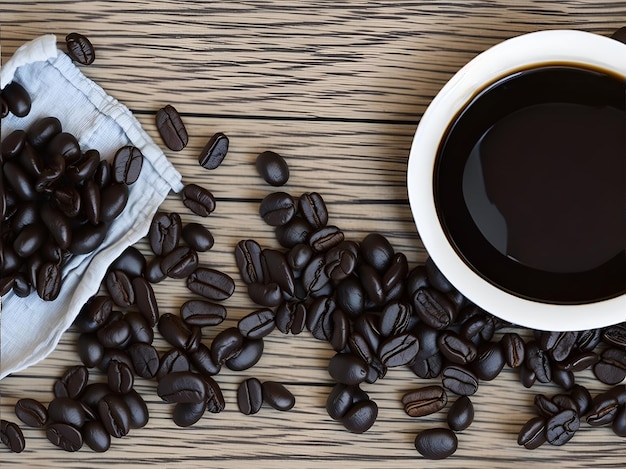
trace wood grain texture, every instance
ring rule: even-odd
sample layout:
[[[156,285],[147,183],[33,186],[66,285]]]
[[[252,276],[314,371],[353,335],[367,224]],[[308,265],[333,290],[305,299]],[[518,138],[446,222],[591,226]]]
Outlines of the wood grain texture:
[[[215,237],[213,250],[199,255],[202,263],[229,273],[236,281],[236,293],[225,302],[229,316],[222,326],[205,330],[205,343],[256,307],[248,298],[234,263],[233,250],[238,240],[253,237],[265,247],[277,247],[272,230],[258,217],[258,203],[273,190],[258,177],[253,162],[262,150],[276,150],[287,159],[292,173],[288,184],[281,189],[296,195],[317,190],[328,203],[331,223],[343,228],[348,239],[358,240],[374,230],[385,234],[397,250],[406,253],[411,266],[423,263],[427,256],[415,229],[407,200],[405,172],[412,136],[426,106],[451,75],[476,54],[506,38],[538,29],[576,28],[607,35],[626,23],[626,3],[621,0],[531,0],[299,1],[287,0],[233,2],[136,0],[132,1],[3,1],[0,7],[0,46],[4,61],[24,42],[45,33],[57,34],[60,48],[66,34],[75,30],[88,35],[98,49],[96,62],[82,71],[133,110],[148,132],[160,144],[153,120],[156,110],[168,103],[180,110],[190,135],[189,147],[178,153],[165,151],[187,183],[195,182],[209,188],[217,198],[217,210],[204,221]],[[459,435],[459,449],[451,459],[435,462],[422,459],[412,444],[419,430],[445,426],[445,412],[418,419],[407,417],[398,401],[405,391],[436,382],[419,379],[405,368],[391,369],[383,381],[363,387],[380,407],[375,426],[363,435],[352,435],[328,417],[324,407],[332,383],[325,366],[333,353],[329,345],[313,339],[308,333],[287,337],[276,331],[266,339],[264,356],[255,367],[244,372],[222,371],[217,377],[226,398],[226,411],[215,415],[207,413],[196,425],[182,430],[171,422],[172,406],[158,399],[155,382],[138,378],[136,388],[149,403],[149,425],[113,442],[110,451],[100,455],[85,448],[71,455],[51,446],[41,430],[23,427],[28,446],[23,454],[12,454],[0,447],[1,467],[132,467],[289,468],[351,467],[360,468],[405,468],[422,467],[505,468],[516,465],[546,468],[625,467],[626,444],[608,429],[584,426],[564,448],[544,446],[532,452],[516,445],[517,431],[534,413],[532,402],[535,393],[560,393],[554,384],[524,389],[515,371],[505,370],[495,381],[483,383],[473,400],[476,411],[475,423]],[[77,332],[70,328],[55,351],[38,365],[0,381],[0,415],[15,421],[13,406],[20,397],[33,397],[47,404],[52,398],[52,385],[65,368],[79,363],[76,353]],[[298,399],[292,412],[282,413],[266,407],[253,417],[239,414],[234,396],[238,383],[250,376],[283,382]],[[209,137],[219,130],[230,136],[230,152],[218,170],[206,171],[197,165],[197,156]],[[175,312],[191,296],[182,281],[168,279],[156,288],[161,312]],[[163,205],[163,210],[181,211],[184,222],[195,220],[173,193]],[[594,393],[606,389],[586,370],[576,378]],[[168,347],[159,336],[154,343],[161,352]],[[104,380],[101,372],[93,371],[92,380]],[[145,241],[138,247],[148,254]]]

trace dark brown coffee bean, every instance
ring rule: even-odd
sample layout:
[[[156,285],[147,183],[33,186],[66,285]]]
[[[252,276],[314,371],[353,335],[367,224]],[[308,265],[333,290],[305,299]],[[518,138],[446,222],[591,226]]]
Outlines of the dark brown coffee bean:
[[[156,376],[160,363],[158,352],[151,344],[138,342],[130,345],[127,350],[133,364],[133,371],[139,376],[143,378],[150,379]]]
[[[93,420],[85,423],[81,429],[81,433],[85,444],[95,452],[105,452],[110,448],[111,440],[111,436],[107,431],[99,420]]]
[[[208,190],[196,184],[187,184],[182,191],[183,204],[193,212],[199,216],[206,217],[214,211],[216,207],[216,202],[212,193]]]
[[[361,254],[363,259],[380,274],[382,274],[388,269],[392,262],[394,254],[394,249],[386,238],[382,235],[378,233],[369,233],[361,242]]]
[[[371,265],[365,264],[361,264],[357,266],[357,274],[363,287],[363,289],[372,303],[377,306],[382,306],[385,302],[385,293],[382,282],[382,279],[376,270]]]
[[[319,254],[312,259],[303,271],[301,279],[303,287],[308,294],[312,296],[319,296],[319,294],[330,281],[329,277],[325,274],[325,260],[323,254]]]
[[[322,196],[316,192],[302,194],[298,202],[299,211],[304,219],[315,229],[319,229],[327,225],[328,219],[328,211]]]
[[[83,439],[79,429],[69,424],[58,422],[49,424],[46,429],[46,434],[47,438],[51,443],[68,452],[74,452],[79,450],[83,444]]]
[[[313,256],[313,251],[309,245],[303,243],[299,243],[292,247],[286,255],[288,264],[294,272],[299,272],[303,270],[308,264]]]
[[[593,368],[593,372],[597,379],[606,384],[614,385],[623,381],[626,379],[626,354],[624,350],[616,347],[605,349],[600,356],[600,361],[595,364]]]
[[[177,426],[185,428],[197,423],[204,414],[207,408],[207,401],[203,401],[198,403],[178,403],[176,404],[172,415],[173,421]]]
[[[474,305],[470,305],[461,311],[457,320],[462,323],[461,331],[461,335],[477,344],[477,345],[483,342],[492,340],[495,332],[495,324],[493,316],[484,312],[483,310]]]
[[[328,397],[326,403],[326,409],[330,417],[335,420],[339,420],[343,418],[353,405],[370,399],[368,395],[357,386],[347,385],[338,382],[333,388]]]
[[[552,369],[549,355],[539,347],[536,341],[531,341],[526,344],[525,367],[534,372],[537,380],[542,383],[547,383],[551,381],[551,373]]]
[[[328,341],[332,338],[332,313],[336,308],[336,304],[332,297],[321,296],[311,302],[307,309],[306,320],[306,324],[307,328],[316,339]]]
[[[83,159],[73,165],[66,167],[65,176],[72,184],[81,184],[85,183],[92,178],[100,162],[100,153],[96,150],[88,150],[85,154]],[[93,183],[93,187],[99,189],[97,185],[94,181],[90,181]]]
[[[23,258],[29,257],[37,251],[41,247],[48,236],[47,231],[41,226],[33,224],[27,226],[18,234],[13,243],[13,248],[17,255]]]
[[[180,372],[172,372],[162,377],[159,381],[157,387],[157,393],[161,399],[166,402],[175,403],[183,402],[190,403],[198,403],[206,401],[208,390],[206,381],[200,375],[196,373],[182,371]]]
[[[421,431],[416,437],[414,444],[418,452],[427,459],[436,460],[444,459],[454,454],[458,446],[458,440],[456,435],[451,429],[437,428]]]
[[[499,343],[495,342],[487,342],[482,344],[478,348],[476,358],[471,365],[472,370],[478,379],[488,381],[495,379],[503,369],[505,364],[505,358]]]
[[[448,412],[447,419],[448,427],[455,432],[461,432],[468,428],[474,420],[474,407],[469,397],[465,396],[461,396],[453,403]]]
[[[442,382],[444,388],[449,391],[461,396],[469,396],[475,394],[478,388],[478,379],[472,372],[459,366],[450,365],[444,368],[442,372],[443,377]]]
[[[338,382],[348,385],[356,385],[362,383],[365,379],[367,375],[368,367],[366,363],[359,357],[351,353],[337,353],[329,360],[328,369],[330,376]]]
[[[180,215],[176,213],[157,212],[153,218],[150,227],[148,235],[151,249],[158,256],[165,256],[174,250],[178,245],[181,236],[182,226]]]
[[[247,284],[256,283],[265,283],[265,278],[264,273],[265,269],[264,264],[265,260],[263,259],[261,246],[255,241],[250,239],[238,241],[235,250],[235,256],[237,265],[243,281]]]
[[[443,329],[450,325],[455,320],[455,306],[445,294],[431,288],[422,288],[416,291],[412,299],[414,308],[421,320],[428,325],[436,329]]]
[[[383,364],[387,367],[394,367],[404,365],[413,361],[418,352],[419,346],[417,338],[411,334],[405,333],[388,338],[379,346],[378,354]]]
[[[2,96],[9,111],[17,117],[25,117],[30,113],[32,101],[28,92],[22,85],[15,81],[13,81],[6,85],[2,92]]]
[[[408,271],[408,261],[406,257],[403,253],[396,253],[393,257],[391,265],[384,274],[381,279],[383,288],[385,295],[385,302],[387,303],[399,300],[404,295],[405,289],[405,281]]]
[[[40,298],[46,301],[52,301],[57,298],[60,292],[62,281],[62,273],[59,265],[51,262],[47,262],[42,265],[39,270],[37,276],[37,292]]]
[[[161,270],[169,277],[177,279],[182,279],[188,277],[198,266],[198,256],[195,250],[187,246],[179,246],[163,257],[161,261]]]
[[[144,277],[135,277],[131,282],[137,307],[139,312],[150,329],[155,326],[159,318],[159,310],[154,291],[149,282]]]
[[[100,217],[103,222],[111,222],[121,214],[127,203],[129,195],[128,187],[124,184],[120,183],[114,183],[101,190],[100,199]]]
[[[546,424],[546,439],[549,444],[556,446],[560,446],[565,444],[574,436],[575,432],[579,429],[580,423],[577,413],[571,410],[564,410],[549,418]]]
[[[86,366],[79,365],[71,367],[66,370],[58,381],[61,383],[66,391],[65,395],[73,399],[79,398],[87,385],[89,377],[89,372]]]
[[[210,250],[214,244],[214,238],[208,229],[199,223],[187,223],[182,230],[182,238],[190,247],[199,252],[204,252]]]
[[[65,166],[69,166],[75,163],[80,159],[82,155],[77,138],[72,134],[65,132],[60,132],[53,137],[48,144],[46,150],[49,155],[56,156],[61,156],[65,162]]]
[[[2,160],[9,160],[15,158],[23,152],[27,139],[27,132],[21,129],[18,129],[13,131],[3,139],[0,145],[0,155],[2,156]],[[31,127],[35,127],[36,123]]]
[[[121,396],[128,408],[130,417],[129,424],[129,429],[135,429],[142,428],[149,422],[149,411],[146,403],[139,393],[136,390],[132,389],[127,393],[126,393]]]
[[[412,417],[418,417],[428,415],[439,411],[445,407],[448,401],[447,392],[440,386],[433,385],[420,388],[404,394],[401,401],[407,414]]]
[[[161,257],[158,256],[153,258],[147,263],[145,275],[146,279],[151,283],[159,283],[167,277],[163,272],[160,265],[161,261]]]
[[[74,231],[72,235],[72,241],[69,247],[69,251],[74,254],[86,254],[91,252],[101,245],[105,238],[108,230],[108,225],[102,222],[95,226],[87,224]]]
[[[602,329],[590,329],[590,330],[579,331],[576,343],[576,348],[580,351],[593,351],[596,347],[601,341],[602,335]]]
[[[112,173],[113,172],[109,163],[108,160],[101,160],[97,167],[93,177],[94,182],[96,183],[101,190],[109,186],[113,178]]]
[[[259,207],[259,214],[268,225],[273,226],[279,226],[284,225],[290,221],[296,213],[297,207],[296,203],[291,195],[285,192],[274,192],[266,196],[262,201]]]
[[[108,272],[105,278],[105,283],[108,293],[115,304],[121,307],[129,307],[135,303],[135,294],[131,280],[127,274],[120,270],[113,270]]]
[[[122,347],[128,344],[131,338],[131,328],[127,321],[123,320],[123,317],[118,319],[114,319],[101,327],[95,332],[99,341],[105,348],[113,348]]]
[[[289,180],[289,168],[287,163],[283,157],[272,151],[265,151],[258,155],[255,165],[258,173],[269,184],[273,186],[282,186]]]
[[[337,226],[328,225],[317,229],[309,234],[308,243],[315,252],[325,252],[341,243],[344,239],[344,234]]]
[[[211,170],[216,168],[221,165],[227,154],[229,146],[229,139],[225,134],[218,132],[211,137],[201,152],[198,159],[199,164],[206,169]]]
[[[284,254],[280,251],[272,249],[264,249],[262,253],[270,280],[274,282],[290,297],[295,294],[295,280],[293,271],[290,267]]]
[[[527,449],[533,450],[537,448],[546,442],[546,418],[539,416],[530,419],[523,425],[518,434],[518,440],[517,438],[518,445],[522,445]]]
[[[50,116],[37,119],[28,129],[26,133],[26,138],[33,147],[38,150],[43,150],[54,137],[62,131],[62,125],[58,118]],[[4,141],[3,143],[3,153],[4,151]]]
[[[180,316],[187,325],[202,327],[219,325],[226,318],[227,312],[225,307],[219,304],[201,300],[189,300],[182,305],[180,311]]]
[[[343,310],[352,317],[357,317],[365,310],[365,297],[366,295],[358,279],[354,276],[349,276],[338,285],[335,292],[338,307]]]
[[[221,364],[216,363],[212,358],[211,351],[204,343],[199,343],[197,349],[192,352],[188,353],[189,360],[194,369],[204,377],[213,376],[219,373],[221,369]],[[181,362],[180,367],[182,368],[183,364]],[[189,365],[187,363],[187,369],[189,369]],[[179,371],[185,371],[184,368]]]
[[[266,308],[262,308],[247,315],[240,319],[237,325],[238,328],[243,337],[251,339],[257,339],[262,338],[270,334],[275,329],[275,313],[270,309]]]
[[[143,164],[144,157],[139,149],[131,145],[127,145],[120,148],[115,154],[113,162],[113,177],[115,181],[126,185],[130,185],[137,181],[140,175]]]
[[[108,321],[109,318],[112,311],[113,303],[110,297],[102,295],[91,297],[88,301],[81,309],[78,315],[74,321],[74,324],[80,332],[93,332]]]
[[[124,399],[119,395],[110,393],[103,397],[98,404],[98,412],[100,420],[105,428],[111,436],[118,438],[125,436],[130,431],[130,411]]]
[[[8,105],[2,94],[0,92],[0,118],[4,118],[8,115],[10,111],[9,110]]]
[[[524,363],[525,355],[525,342],[517,333],[509,332],[503,335],[500,342],[503,352],[506,364],[512,368],[516,368],[520,366]]]
[[[261,409],[263,401],[262,383],[256,378],[249,378],[241,382],[237,390],[237,404],[240,412],[246,415],[256,414]]]
[[[35,179],[35,190],[38,192],[43,192],[56,180],[60,177],[65,163],[62,157],[56,155],[45,162],[41,154],[28,142],[24,142],[23,147],[20,153],[16,155],[15,159],[27,173],[30,176]],[[44,177],[48,181],[43,181],[39,184],[40,177]]]
[[[124,272],[132,279],[134,279],[143,275],[145,271],[147,262],[143,254],[134,246],[129,246],[109,266],[109,270],[120,270]]]
[[[40,428],[44,427],[48,419],[48,413],[46,407],[40,402],[34,399],[28,398],[22,398],[17,401],[15,405],[15,415],[25,424],[34,428]]]
[[[439,349],[444,356],[453,363],[464,365],[474,361],[477,356],[477,348],[472,342],[457,334],[451,331],[443,331],[438,338]]]
[[[557,405],[560,410],[571,410],[579,414],[578,403],[571,397],[565,394],[555,394],[551,399],[553,403]]]
[[[235,289],[235,284],[232,278],[223,272],[209,268],[199,267],[187,278],[187,287],[192,291],[201,295],[210,300],[219,301],[229,298],[233,293]]]
[[[337,247],[334,247],[326,253],[324,261],[326,275],[331,279],[338,282],[343,280],[349,276],[355,269],[357,262],[357,258],[351,251]]]
[[[572,399],[576,403],[577,409],[577,413],[581,416],[586,414],[591,404],[592,399],[590,394],[588,390],[584,387],[577,384],[570,390],[569,394]]]
[[[278,330],[285,334],[291,333],[296,335],[302,332],[306,325],[306,308],[302,302],[283,302],[276,310],[275,319],[275,323]]]
[[[133,371],[129,366],[122,362],[113,359],[107,369],[108,385],[112,391],[118,394],[123,394],[129,392],[132,388],[134,384],[134,378]]]
[[[190,367],[189,360],[183,351],[177,348],[173,348],[163,354],[160,359],[159,367],[156,374],[157,381],[161,379],[168,373],[180,371],[189,371]],[[193,353],[197,353],[201,349],[204,344],[200,344],[199,348]]]
[[[375,402],[369,399],[353,404],[341,419],[341,422],[348,431],[359,434],[363,433],[370,429],[374,424],[378,414],[378,408]]]
[[[14,161],[5,161],[3,168],[7,185],[12,188],[19,199],[25,201],[30,201],[35,200],[36,194],[34,186],[26,172]]]
[[[97,367],[102,371],[106,371],[108,367],[113,360],[116,360],[120,362],[123,362],[127,365],[132,368],[132,361],[126,351],[119,348],[117,348],[121,346],[114,346],[116,347],[105,348],[104,353],[102,360],[98,363]],[[125,322],[124,320],[119,322]]]
[[[25,439],[22,431],[18,424],[1,418],[0,423],[0,441],[2,441],[11,452],[20,453],[25,449]]]
[[[91,224],[96,225],[100,222],[101,218],[100,216],[101,200],[101,191],[97,184],[92,180],[87,180],[83,186],[81,194],[81,205],[86,217]]]
[[[553,365],[552,370],[552,382],[564,389],[567,390],[571,389],[575,383],[575,377],[573,372],[569,370],[565,370],[561,368],[557,365]]]
[[[70,186],[56,188],[52,192],[52,199],[54,200],[56,207],[69,218],[76,218],[80,211],[82,206],[80,194],[77,188]]]
[[[539,347],[549,352],[551,357],[556,361],[559,362],[568,357],[576,342],[577,336],[577,332],[543,332],[539,334],[538,343]]]
[[[212,413],[218,413],[222,412],[225,408],[226,403],[224,399],[223,394],[219,385],[215,380],[207,376],[203,376],[203,378],[207,384],[207,388],[208,392],[207,397],[207,410]]]
[[[235,327],[231,327],[221,331],[216,335],[211,344],[211,355],[215,363],[221,365],[241,352],[242,348],[243,348],[244,338],[239,330]]]
[[[301,243],[306,243],[310,234],[313,230],[310,224],[300,216],[296,215],[291,218],[291,220],[283,225],[277,226],[275,232],[277,240],[281,246],[289,249]]]
[[[534,404],[538,411],[540,415],[546,418],[549,418],[558,413],[562,409],[559,409],[558,405],[554,403],[551,399],[542,394],[537,394],[534,398]]]
[[[243,344],[240,351],[234,356],[226,360],[225,364],[230,370],[237,371],[242,371],[250,368],[257,364],[262,356],[264,348],[264,342],[262,338],[256,339],[248,339],[244,338]]]
[[[612,429],[615,434],[620,437],[626,437],[626,406],[622,405],[618,410],[612,423]]]
[[[193,327],[189,328],[180,317],[170,313],[165,313],[160,316],[157,326],[160,333],[166,341],[174,347],[184,350],[192,350],[194,338]]]
[[[188,134],[181,117],[177,110],[173,106],[169,104],[158,110],[156,114],[156,126],[158,131],[166,146],[173,151],[179,151],[186,147],[188,140]]]
[[[89,368],[92,368],[96,366],[101,362],[104,355],[104,346],[99,341],[95,333],[81,333],[78,339],[78,349],[79,357],[82,363]]]
[[[93,63],[95,59],[95,49],[89,39],[83,35],[75,32],[74,32],[67,35],[65,39],[68,53],[72,59],[82,65],[89,65]]]
[[[86,418],[85,411],[79,401],[66,397],[56,397],[48,404],[48,416],[50,421],[64,423],[80,428],[84,423]]]
[[[350,319],[346,313],[339,309],[335,309],[331,314],[330,320],[331,322],[331,335],[329,341],[332,347],[336,352],[340,352],[344,350],[348,343],[348,338],[351,332]]]
[[[262,389],[263,401],[272,407],[277,410],[284,411],[291,410],[295,404],[295,397],[283,384],[273,381],[266,381],[262,383]]]
[[[603,329],[602,334],[602,341],[603,341],[611,346],[619,348],[626,349],[626,322],[623,322]]]
[[[620,406],[620,405],[617,399],[608,393],[603,393],[596,396],[592,401],[586,417],[587,423],[592,426],[601,426],[610,424],[614,419]]]

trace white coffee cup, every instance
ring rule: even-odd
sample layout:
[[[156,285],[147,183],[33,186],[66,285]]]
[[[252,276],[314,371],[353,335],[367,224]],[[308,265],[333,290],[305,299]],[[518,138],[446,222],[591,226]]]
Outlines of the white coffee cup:
[[[570,30],[554,30],[529,33],[501,42],[477,56],[454,75],[433,100],[421,119],[414,138],[409,158],[407,180],[410,205],[420,237],[429,255],[448,280],[467,298],[490,313],[515,324],[540,330],[564,331],[592,329],[626,321],[626,295],[584,304],[556,304],[531,300],[505,291],[486,280],[463,261],[447,238],[436,208],[433,183],[436,159],[441,142],[452,122],[479,90],[501,78],[522,70],[558,63],[562,63],[607,71],[626,80],[626,45],[613,39],[586,32]]]

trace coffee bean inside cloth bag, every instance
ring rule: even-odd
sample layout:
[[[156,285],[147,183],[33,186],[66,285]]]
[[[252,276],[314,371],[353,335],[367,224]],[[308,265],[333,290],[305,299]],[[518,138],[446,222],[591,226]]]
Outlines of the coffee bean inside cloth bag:
[[[102,242],[91,252],[84,254],[73,254],[61,267],[62,284],[58,296],[52,301],[45,301],[34,292],[24,298],[11,291],[2,297],[1,349],[0,378],[23,369],[43,359],[54,349],[62,334],[71,324],[82,306],[97,291],[110,263],[128,247],[146,235],[156,210],[171,190],[178,192],[182,190],[181,176],[168,161],[161,149],[155,144],[126,106],[109,95],[97,84],[85,76],[68,55],[57,48],[57,38],[53,35],[45,35],[21,46],[0,70],[0,84],[2,89],[13,82],[21,85],[31,97],[31,108],[25,116],[17,116],[11,112],[2,118],[1,140],[20,129],[26,131],[43,118],[53,117],[59,120],[63,131],[72,135],[77,139],[81,151],[97,150],[101,158],[113,165],[116,153],[123,147],[136,148],[143,156],[141,171],[135,181],[128,181],[128,199],[122,212],[111,221]]]

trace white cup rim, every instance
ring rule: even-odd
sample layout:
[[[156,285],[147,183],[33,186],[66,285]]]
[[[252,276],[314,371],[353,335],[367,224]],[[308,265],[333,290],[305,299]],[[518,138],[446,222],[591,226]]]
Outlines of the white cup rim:
[[[506,40],[494,46],[472,59],[449,80],[429,105],[418,125],[410,152],[407,171],[407,188],[412,213],[421,239],[429,255],[448,280],[468,299],[487,311],[509,322],[534,329],[560,331],[593,329],[626,321],[626,295],[588,304],[571,305],[549,304],[522,298],[501,290],[474,272],[458,255],[446,236],[436,211],[433,188],[434,165],[440,142],[451,121],[475,94],[489,84],[521,69],[544,65],[565,64],[599,68],[626,78],[626,45],[610,38],[575,30],[549,30],[529,33]]]

